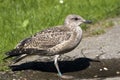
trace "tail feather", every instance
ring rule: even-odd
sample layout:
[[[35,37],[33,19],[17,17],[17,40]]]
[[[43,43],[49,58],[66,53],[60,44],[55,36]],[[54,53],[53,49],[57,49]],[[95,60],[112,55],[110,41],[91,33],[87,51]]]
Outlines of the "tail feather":
[[[13,60],[14,63],[17,63],[18,62],[27,56],[27,54],[23,54],[23,55],[15,57]]]
[[[6,55],[15,56],[21,55],[20,54],[20,49],[14,49],[6,53]]]
[[[5,60],[11,57],[12,56],[8,56],[4,58],[2,59]]]
[[[20,55],[19,50],[20,49],[14,49],[10,51],[5,53],[5,54],[8,56],[3,59],[4,60],[15,56],[19,56]]]
[[[18,48],[14,49],[6,53],[4,53],[8,56],[3,59],[4,60],[15,56],[19,56],[25,54],[32,54],[45,55],[46,52],[47,54],[46,50],[42,50],[34,49],[28,48],[30,49],[16,49]]]

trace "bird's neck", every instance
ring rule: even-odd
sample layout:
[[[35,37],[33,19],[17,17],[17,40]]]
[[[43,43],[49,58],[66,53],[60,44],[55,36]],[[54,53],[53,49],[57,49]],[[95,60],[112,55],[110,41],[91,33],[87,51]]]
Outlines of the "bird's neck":
[[[79,26],[75,24],[71,24],[67,25],[64,25],[68,28],[70,29],[68,30],[75,31],[78,29],[81,29],[80,26]]]

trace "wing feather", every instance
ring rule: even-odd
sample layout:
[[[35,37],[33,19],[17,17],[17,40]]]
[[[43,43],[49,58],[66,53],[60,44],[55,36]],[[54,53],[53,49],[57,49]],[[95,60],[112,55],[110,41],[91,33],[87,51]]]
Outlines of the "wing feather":
[[[52,47],[63,42],[64,41],[68,40],[70,38],[71,34],[71,32],[67,31],[64,30],[58,27],[54,27],[56,28],[51,28],[37,33],[33,36],[29,38],[27,38],[19,43],[17,47],[17,48],[21,48],[21,47],[26,49],[27,48],[34,48],[44,50]]]
[[[40,52],[40,54],[45,54],[46,50],[50,48],[55,47],[55,46],[64,42],[68,40],[70,37],[72,33],[73,32],[71,32],[67,29],[60,27],[53,27],[55,28],[50,28],[37,33],[34,35],[21,41],[16,47],[16,48],[8,52],[7,55],[8,55],[5,59],[16,56],[19,56],[23,54],[35,54]]]

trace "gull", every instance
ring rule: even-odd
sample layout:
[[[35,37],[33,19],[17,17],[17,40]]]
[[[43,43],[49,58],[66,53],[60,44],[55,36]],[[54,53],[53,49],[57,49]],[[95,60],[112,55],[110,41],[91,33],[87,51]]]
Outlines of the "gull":
[[[14,49],[6,53],[7,55],[8,56],[3,59],[5,59],[9,58],[14,57],[16,58],[15,63],[19,61],[25,57],[29,55],[33,55],[48,56],[55,56],[54,59],[54,64],[58,73],[59,76],[63,78],[64,78],[64,77],[61,72],[58,65],[58,60],[59,56],[63,54],[71,51],[77,47],[80,42],[82,38],[82,30],[80,26],[83,23],[91,23],[91,21],[83,19],[81,16],[73,14],[71,14],[66,17],[63,25],[52,27],[41,31],[32,36],[25,39],[21,41],[17,45]]]

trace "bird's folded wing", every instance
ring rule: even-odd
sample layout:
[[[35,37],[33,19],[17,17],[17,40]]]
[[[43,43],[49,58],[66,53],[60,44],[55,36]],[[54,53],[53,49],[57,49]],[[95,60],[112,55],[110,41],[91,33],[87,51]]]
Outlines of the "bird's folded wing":
[[[9,52],[8,51],[8,56],[14,57],[12,56],[18,56],[24,54],[33,54],[40,53],[38,54],[42,53],[41,54],[45,53],[43,54],[47,53],[46,51],[50,48],[54,47],[68,40],[69,40],[69,39],[71,36],[72,32],[68,31],[70,30],[60,28],[58,27],[54,27],[56,28],[51,28],[40,32],[29,38],[27,38],[23,40],[17,45],[15,49]]]

